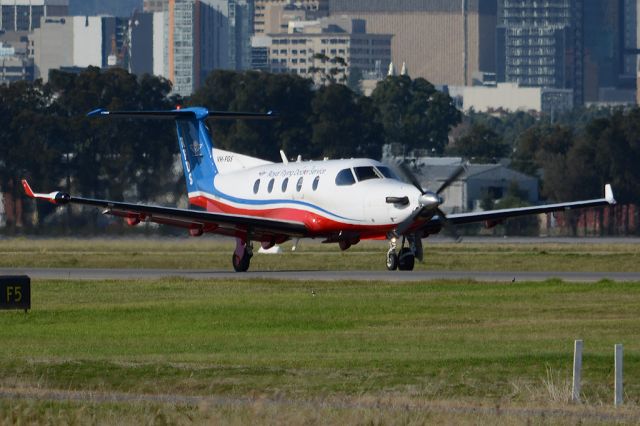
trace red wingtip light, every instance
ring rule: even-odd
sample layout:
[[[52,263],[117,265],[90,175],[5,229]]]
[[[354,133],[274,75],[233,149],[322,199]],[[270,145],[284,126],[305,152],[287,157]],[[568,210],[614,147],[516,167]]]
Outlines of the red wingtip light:
[[[176,110],[179,110],[177,111],[181,110],[181,105],[177,105],[176,108]]]

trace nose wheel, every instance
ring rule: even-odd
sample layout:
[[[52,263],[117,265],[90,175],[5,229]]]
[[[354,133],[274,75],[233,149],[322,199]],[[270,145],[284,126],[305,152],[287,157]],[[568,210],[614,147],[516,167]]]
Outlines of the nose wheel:
[[[397,249],[396,238],[392,237],[389,241],[389,249],[386,258],[386,266],[388,270],[392,271],[396,270],[407,271],[413,270],[415,265],[415,253],[414,244],[410,244],[410,247],[404,247],[406,239],[403,236],[402,247],[399,253],[395,250]]]
[[[395,250],[391,251],[391,249],[387,254],[386,266],[388,270],[393,271],[397,269],[398,267],[398,255],[395,251]]]

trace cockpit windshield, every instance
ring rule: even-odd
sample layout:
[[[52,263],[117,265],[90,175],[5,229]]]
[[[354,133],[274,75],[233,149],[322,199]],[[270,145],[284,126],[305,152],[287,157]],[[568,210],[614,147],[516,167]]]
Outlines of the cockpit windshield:
[[[358,181],[363,181],[371,179],[379,179],[380,177],[372,166],[363,166],[361,167],[354,167],[354,170]]]
[[[385,166],[377,166],[378,171],[386,178],[398,180],[400,180],[398,177],[389,167]]]

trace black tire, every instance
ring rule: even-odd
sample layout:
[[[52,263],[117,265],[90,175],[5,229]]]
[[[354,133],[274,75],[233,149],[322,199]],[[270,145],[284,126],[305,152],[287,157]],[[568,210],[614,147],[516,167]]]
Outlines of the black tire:
[[[394,251],[387,254],[386,266],[388,270],[393,271],[397,269],[398,267],[398,257],[397,253]]]
[[[415,261],[415,257],[411,249],[407,248],[403,248],[400,252],[398,262],[398,269],[404,271],[411,271],[414,269]]]
[[[245,272],[249,269],[251,257],[245,249],[244,256],[240,259],[234,252],[232,255],[232,263],[235,271],[238,272]]]

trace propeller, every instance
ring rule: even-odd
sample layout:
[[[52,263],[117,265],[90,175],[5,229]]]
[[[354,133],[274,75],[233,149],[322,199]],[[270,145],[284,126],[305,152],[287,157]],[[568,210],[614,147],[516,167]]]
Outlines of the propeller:
[[[411,171],[406,163],[402,162],[399,167],[403,175],[420,191],[421,195],[418,200],[418,206],[404,221],[400,222],[396,228],[396,233],[400,235],[404,234],[413,224],[416,218],[421,215],[424,211],[429,210],[435,211],[441,219],[444,227],[451,232],[451,230],[458,241],[460,238],[455,229],[448,220],[445,213],[439,207],[444,201],[440,194],[461,176],[466,170],[466,165],[462,164],[457,167],[454,171],[441,185],[436,192],[424,190],[417,178]],[[391,199],[399,199],[399,197],[388,197],[387,202]]]

